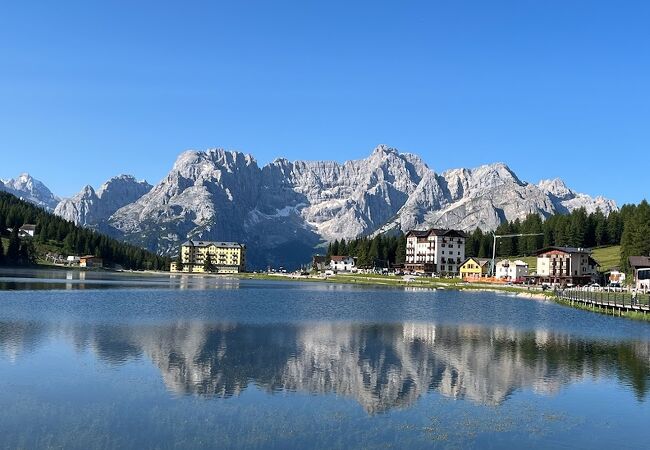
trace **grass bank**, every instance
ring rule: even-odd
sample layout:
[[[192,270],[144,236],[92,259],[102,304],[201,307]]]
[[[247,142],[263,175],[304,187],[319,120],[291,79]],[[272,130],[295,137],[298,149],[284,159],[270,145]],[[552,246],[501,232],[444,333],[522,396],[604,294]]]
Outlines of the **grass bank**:
[[[636,311],[614,310],[609,310],[593,306],[573,302],[573,304],[569,301],[558,297],[552,296],[553,300],[557,303],[561,305],[594,313],[611,316],[621,317],[629,319],[650,322],[650,314],[644,314]]]
[[[248,279],[283,281],[310,282],[340,284],[374,286],[391,287],[409,289],[456,290],[463,291],[490,291],[514,294],[524,297],[537,298],[547,298],[552,294],[536,289],[530,289],[523,287],[497,285],[474,283],[466,283],[457,278],[435,278],[419,277],[412,281],[406,281],[397,276],[370,274],[354,274],[336,275],[325,278],[316,276],[302,277],[286,275],[260,274],[238,274],[237,278]]]

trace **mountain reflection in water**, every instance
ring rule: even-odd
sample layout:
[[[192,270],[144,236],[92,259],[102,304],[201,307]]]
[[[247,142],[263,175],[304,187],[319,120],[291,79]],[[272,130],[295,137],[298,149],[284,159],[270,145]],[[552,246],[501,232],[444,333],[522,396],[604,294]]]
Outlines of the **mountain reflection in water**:
[[[47,324],[36,322],[0,322],[0,352],[11,360],[16,360],[52,337],[63,337],[71,341],[77,350],[91,350],[105,363],[113,365],[143,358],[151,360],[159,369],[167,389],[174,394],[223,398],[239,395],[251,382],[270,393],[292,391],[316,394],[333,394],[355,398],[369,414],[408,407],[428,392],[436,392],[446,397],[470,400],[479,404],[496,405],[502,403],[516,390],[529,389],[539,394],[553,394],[565,385],[585,379],[612,378],[634,390],[638,399],[643,402],[648,391],[650,372],[650,350],[648,342],[590,340],[542,331],[523,332],[503,327],[444,326],[422,323],[382,324],[317,323],[297,324],[217,324],[198,321],[180,321],[172,324],[138,325]]]

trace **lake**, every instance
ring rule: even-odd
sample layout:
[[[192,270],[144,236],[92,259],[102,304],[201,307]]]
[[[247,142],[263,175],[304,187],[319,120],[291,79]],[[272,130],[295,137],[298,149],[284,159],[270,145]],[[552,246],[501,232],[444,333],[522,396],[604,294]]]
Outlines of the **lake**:
[[[650,374],[650,324],[570,309],[547,301],[524,299],[497,293],[391,289],[315,283],[261,281],[206,277],[129,275],[56,271],[0,271],[0,445],[7,448],[405,448],[645,448],[648,442]]]

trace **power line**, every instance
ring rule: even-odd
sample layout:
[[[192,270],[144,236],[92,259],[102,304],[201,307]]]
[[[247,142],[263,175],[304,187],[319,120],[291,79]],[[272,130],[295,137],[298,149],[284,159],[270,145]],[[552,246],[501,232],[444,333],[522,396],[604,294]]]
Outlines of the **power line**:
[[[493,235],[493,253],[491,267],[491,276],[494,277],[496,270],[495,262],[496,256],[496,249],[497,239],[517,237],[540,236],[544,235],[544,233],[528,233],[524,234],[522,233],[502,235],[497,235],[496,233],[492,233]]]

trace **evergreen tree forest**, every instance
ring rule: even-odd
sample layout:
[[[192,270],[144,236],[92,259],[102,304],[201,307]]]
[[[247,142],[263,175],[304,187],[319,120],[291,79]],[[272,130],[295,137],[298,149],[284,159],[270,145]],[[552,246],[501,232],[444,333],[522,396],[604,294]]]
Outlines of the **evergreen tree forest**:
[[[33,265],[39,256],[38,248],[56,248],[65,254],[76,255],[90,254],[101,257],[109,264],[117,264],[127,269],[167,270],[169,266],[169,258],[157,255],[149,251],[114,239],[92,230],[77,226],[34,205],[5,192],[0,192],[0,237],[7,239],[8,243],[5,247],[0,238],[0,265]],[[25,224],[36,224],[35,238],[19,238],[18,229]],[[6,230],[13,229],[11,233]]]
[[[607,216],[599,210],[590,214],[583,208],[577,209],[570,213],[553,215],[544,220],[537,214],[531,214],[524,219],[502,223],[496,230],[496,235],[519,234],[541,234],[537,236],[516,237],[497,240],[497,257],[532,256],[537,250],[551,246],[559,246],[593,248],[602,246],[621,245],[621,267],[625,270],[629,270],[627,258],[633,255],[650,255],[650,205],[645,200],[638,205],[624,205],[619,211],[615,211]],[[344,240],[331,242],[328,247],[327,256],[338,255],[348,255],[357,257],[357,263],[360,267],[402,264],[405,259],[406,238],[403,234],[393,236],[379,235],[373,238],[367,237],[358,238],[348,242]],[[493,234],[477,229],[467,234],[466,249],[466,256],[492,257]]]
[[[392,236],[386,235],[378,235],[372,238],[366,237],[357,238],[348,242],[344,239],[340,241],[336,240],[328,245],[327,257],[345,255],[353,256],[357,258],[357,266],[362,267],[387,267],[405,263],[406,252],[406,237],[402,234]]]

